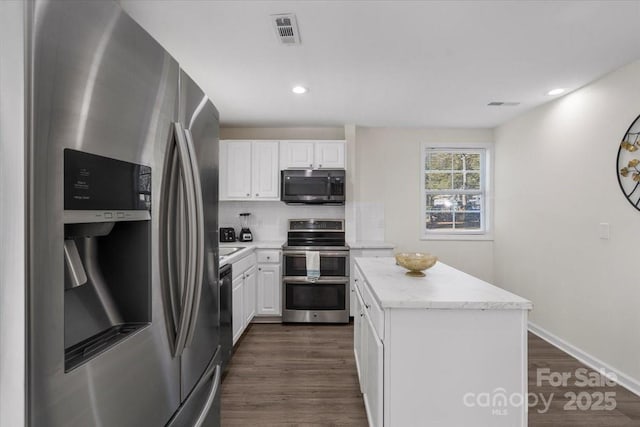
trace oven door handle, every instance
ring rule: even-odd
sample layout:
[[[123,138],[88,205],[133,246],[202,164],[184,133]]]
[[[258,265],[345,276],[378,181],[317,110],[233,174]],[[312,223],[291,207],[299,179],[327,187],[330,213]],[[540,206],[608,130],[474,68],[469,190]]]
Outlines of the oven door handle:
[[[340,252],[322,251],[318,251],[321,257],[323,256],[347,258],[349,255],[349,251]],[[301,257],[306,257],[306,251],[284,251],[282,256]],[[310,251],[313,252],[315,251]]]
[[[325,284],[349,284],[349,278],[339,279],[331,279],[321,278],[315,281],[309,280],[304,276],[283,276],[283,282],[285,285],[289,283],[294,284],[327,285]]]

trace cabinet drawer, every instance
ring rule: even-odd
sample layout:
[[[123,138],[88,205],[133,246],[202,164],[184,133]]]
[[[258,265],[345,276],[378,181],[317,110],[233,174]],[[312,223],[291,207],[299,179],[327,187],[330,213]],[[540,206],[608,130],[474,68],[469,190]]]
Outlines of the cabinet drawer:
[[[375,299],[375,298],[371,293],[367,284],[366,283],[362,285],[364,293],[362,294],[365,305],[365,308],[368,314],[375,329],[377,334],[381,341],[384,341],[384,312]]]
[[[256,257],[255,253],[250,253],[249,255],[237,261],[232,264],[232,275],[233,279],[243,274],[250,268],[256,264]]]
[[[280,263],[280,251],[276,250],[259,250],[257,253],[257,263]]]
[[[358,267],[356,265],[353,272],[355,288],[356,286],[361,295],[363,295],[364,278],[363,277]]]

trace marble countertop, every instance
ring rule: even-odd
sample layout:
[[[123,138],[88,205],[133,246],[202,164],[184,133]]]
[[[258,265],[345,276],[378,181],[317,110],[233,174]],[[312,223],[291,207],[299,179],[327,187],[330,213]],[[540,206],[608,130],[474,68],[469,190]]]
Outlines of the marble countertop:
[[[395,245],[387,242],[379,241],[350,241],[346,243],[352,249],[394,249]]]
[[[285,242],[283,241],[262,241],[242,242],[236,241],[238,242],[220,242],[219,245],[221,247],[253,247],[256,249],[282,249],[282,247]]]
[[[395,259],[391,257],[381,257],[377,258],[357,257],[355,260],[376,299],[383,309],[390,308],[460,309],[485,309],[492,310],[515,309],[524,309],[529,310],[533,308],[532,302],[440,262],[431,268],[425,271],[426,277],[411,277],[404,274],[407,270],[395,264]]]

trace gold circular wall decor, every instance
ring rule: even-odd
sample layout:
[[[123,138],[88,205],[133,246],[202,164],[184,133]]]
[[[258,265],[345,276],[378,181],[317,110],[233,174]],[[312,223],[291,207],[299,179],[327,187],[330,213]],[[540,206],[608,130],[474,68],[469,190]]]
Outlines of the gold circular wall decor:
[[[638,116],[628,129],[620,144],[617,160],[617,177],[622,191],[626,198],[636,209],[640,210],[640,116]]]

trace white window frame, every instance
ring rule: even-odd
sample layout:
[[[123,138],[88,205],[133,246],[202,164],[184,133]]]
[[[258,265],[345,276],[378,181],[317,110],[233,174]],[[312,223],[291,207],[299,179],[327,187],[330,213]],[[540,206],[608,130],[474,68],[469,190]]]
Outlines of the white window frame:
[[[422,143],[420,161],[420,210],[420,240],[493,240],[493,143]],[[481,189],[483,204],[481,216],[481,230],[447,229],[438,229],[430,230],[426,229],[426,199],[428,191],[425,187],[425,180],[426,172],[425,161],[427,153],[435,150],[439,151],[466,152],[482,151],[481,161],[480,180],[483,185]],[[451,191],[455,194],[456,190]]]

